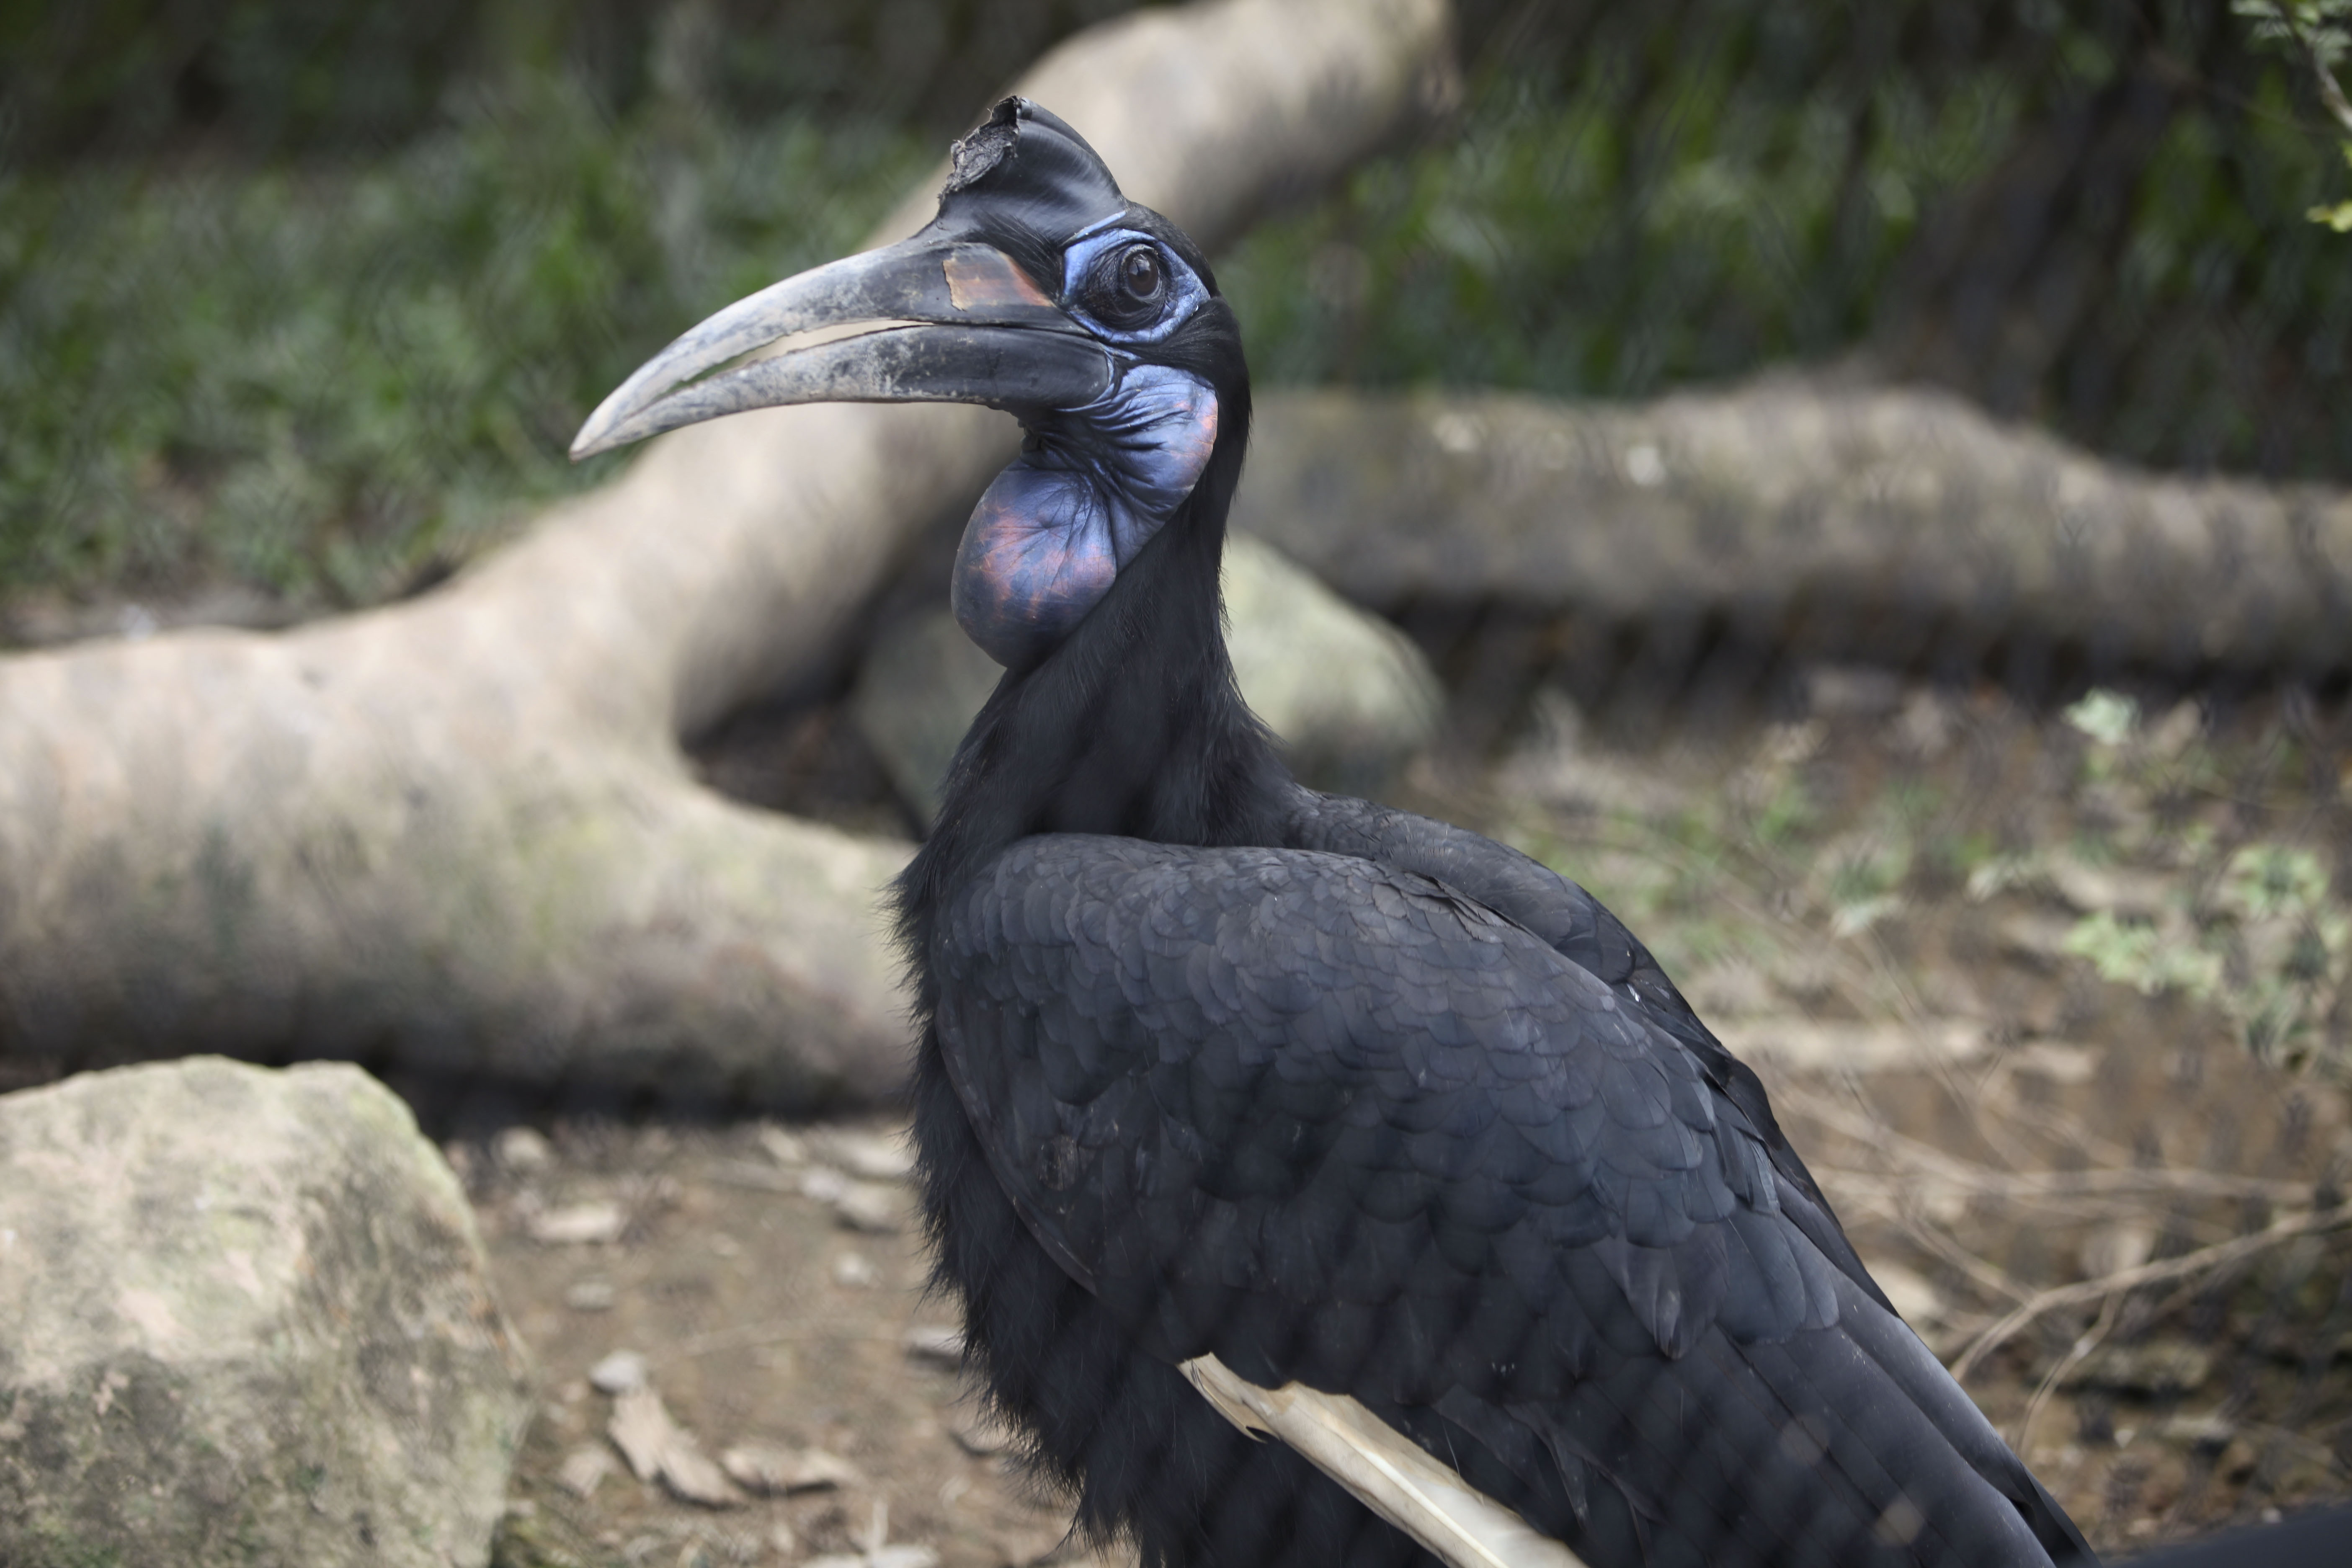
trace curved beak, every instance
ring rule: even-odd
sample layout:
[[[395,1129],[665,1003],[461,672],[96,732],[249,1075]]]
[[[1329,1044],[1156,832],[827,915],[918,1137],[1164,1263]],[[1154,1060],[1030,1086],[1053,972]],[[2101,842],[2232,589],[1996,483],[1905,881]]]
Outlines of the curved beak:
[[[927,232],[898,244],[839,260],[779,282],[714,314],[639,368],[591,414],[570,448],[574,461],[689,424],[757,407],[815,402],[949,401],[979,403],[1018,414],[1083,405],[1109,388],[1114,370],[1104,347],[1075,325],[1010,257],[986,244],[933,237]],[[748,353],[800,333],[865,323],[877,329],[721,369]]]

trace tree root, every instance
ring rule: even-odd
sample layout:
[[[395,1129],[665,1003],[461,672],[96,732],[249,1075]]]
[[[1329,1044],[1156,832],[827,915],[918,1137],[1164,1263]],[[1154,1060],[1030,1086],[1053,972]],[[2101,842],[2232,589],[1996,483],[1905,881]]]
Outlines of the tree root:
[[[615,484],[551,511],[523,540],[420,600],[274,636],[206,629],[0,660],[0,1050],[77,1066],[181,1052],[355,1058],[396,1075],[421,1072],[793,1110],[887,1095],[903,1079],[908,1029],[876,898],[908,849],[730,805],[692,783],[677,740],[825,659],[919,526],[980,487],[1013,454],[1017,432],[1000,416],[963,407],[831,405],[764,411],[665,437]],[[1020,88],[1085,131],[1137,199],[1160,208],[1213,249],[1270,202],[1328,180],[1426,111],[1449,79],[1443,0],[1224,0],[1108,23],[1048,55]],[[930,215],[934,176],[880,228],[875,244],[909,233]]]

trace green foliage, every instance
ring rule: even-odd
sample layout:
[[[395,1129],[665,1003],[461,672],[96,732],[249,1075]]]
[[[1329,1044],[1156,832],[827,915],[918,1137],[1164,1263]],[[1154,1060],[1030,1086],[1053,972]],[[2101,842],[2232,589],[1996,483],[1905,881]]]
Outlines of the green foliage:
[[[381,162],[351,166],[152,169],[101,165],[0,176],[0,405],[10,408],[10,439],[0,447],[0,583],[68,591],[226,574],[299,602],[381,599],[436,562],[462,558],[520,502],[574,489],[605,469],[572,470],[562,454],[578,420],[642,357],[702,313],[774,278],[848,249],[926,159],[906,133],[787,121],[757,132],[728,132],[670,114],[610,124],[577,91],[549,79],[472,100],[455,127]]]
[[[2313,205],[2305,214],[2313,222],[2324,225],[2339,234],[2352,233],[2352,199],[2328,205]],[[2352,143],[2347,143],[2344,150],[2347,165],[2352,167]]]
[[[2352,271],[2302,216],[2343,195],[2301,61],[2247,54],[2225,16],[2100,4],[1785,7],[1753,0],[1686,0],[1649,8],[1559,4],[1532,47],[1506,34],[1475,73],[1456,137],[1359,173],[1313,213],[1256,232],[1220,269],[1263,378],[1301,383],[1492,384],[1564,395],[1638,396],[1676,384],[1856,353],[1888,374],[1949,384],[2004,414],[2042,419],[2096,448],[2158,465],[2352,476],[2352,403],[2336,395],[2352,332]]]
[[[2315,855],[2302,847],[2257,841],[2231,855],[2206,905],[2161,922],[2124,920],[2104,910],[2083,918],[2067,938],[2066,950],[2090,961],[2104,979],[2151,994],[2170,990],[2217,1006],[2231,1020],[2247,1049],[2264,1061],[2293,1067],[2306,1065],[2323,1047],[2326,1024],[2346,978],[2347,952],[2352,952],[2352,918],[2331,900],[2328,876]],[[2336,1071],[2351,1064],[2329,1062]]]
[[[2201,1001],[2210,1001],[2220,992],[2224,973],[2220,954],[2145,922],[2120,919],[2112,911],[2099,910],[2083,918],[2067,936],[2064,951],[2087,959],[2104,980],[2130,986],[2147,995],[2176,989]]]
[[[2306,47],[2325,68],[2334,68],[2352,51],[2352,0],[2232,0],[2231,12],[2249,23],[2252,35],[2259,42],[2287,54],[2301,55]]]
[[[1803,101],[1723,50],[1645,62],[1675,77],[1663,92],[1631,59],[1597,53],[1565,79],[1537,82],[1498,70],[1470,100],[1458,138],[1401,162],[1371,165],[1316,214],[1253,237],[1220,274],[1249,329],[1252,361],[1274,380],[1440,381],[1508,385],[1564,394],[1637,395],[1675,381],[1736,374],[1774,358],[1836,353],[1868,330],[1873,301],[1930,203],[1988,171],[2015,134],[2019,98],[1994,71],[1929,100],[1905,79],[1838,85]],[[1851,162],[1847,142],[1860,126],[1867,146]]]
[[[2297,1067],[2316,1061],[2335,1072],[2352,1071],[2328,1034],[2352,960],[2352,912],[2335,894],[2326,865],[2312,848],[2266,838],[2223,840],[2210,822],[2166,823],[2167,803],[2230,797],[2218,784],[2216,760],[2198,737],[2193,710],[2185,708],[2155,726],[2142,726],[2137,703],[2116,692],[2096,688],[2065,711],[2067,721],[2088,739],[2077,792],[2105,829],[2083,846],[2101,858],[2164,868],[2168,876],[2165,906],[2156,914],[2095,908],[2081,917],[2066,938],[2064,951],[2087,960],[2103,978],[2151,995],[2169,992],[2214,1007],[2230,1020],[2246,1048],[2266,1061]],[[2050,869],[2039,857],[2024,857],[1970,890],[1984,898],[2000,887],[2032,884]],[[2284,741],[2272,742],[2284,763]]]
[[[2232,12],[2249,22],[2253,38],[2274,50],[2307,59],[2324,101],[2336,117],[2347,139],[2342,148],[2348,164],[2352,163],[2352,104],[2348,104],[2335,74],[2352,49],[2352,0],[2233,0]],[[2340,234],[2352,233],[2352,199],[2330,205],[2315,205],[2306,211],[2306,217]]]

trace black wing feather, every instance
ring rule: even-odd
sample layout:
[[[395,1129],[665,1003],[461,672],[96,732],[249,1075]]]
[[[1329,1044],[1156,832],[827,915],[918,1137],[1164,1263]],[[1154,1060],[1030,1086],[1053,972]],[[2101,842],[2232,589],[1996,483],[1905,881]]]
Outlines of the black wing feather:
[[[1793,1190],[1784,1208],[1789,1216],[1835,1266],[1883,1308],[1894,1310],[1859,1260],[1802,1161],[1780,1130],[1759,1079],[1715,1038],[1644,946],[1590,892],[1524,854],[1450,824],[1349,797],[1326,795],[1302,789],[1297,790],[1287,841],[1297,847],[1360,857],[1443,881],[1517,922],[1605,983],[1622,988],[1654,1023],[1693,1053],[1709,1083],[1743,1113],[1762,1136],[1761,1151]]]
[[[1664,975],[1590,899],[1565,921],[1550,908],[1497,911],[1461,888],[1353,855],[1050,835],[1019,841],[952,896],[933,931],[937,1030],[948,1073],[993,1172],[1035,1239],[1153,1355],[1173,1363],[1213,1352],[1245,1379],[1350,1393],[1443,1456],[1494,1478],[1493,1489],[1595,1561],[2036,1561],[2035,1533],[2061,1553],[2080,1539],[1878,1296],[1786,1142],[1725,1086],[1741,1081],[1656,1016]],[[1636,984],[1595,973],[1572,956],[1594,931]],[[1901,1527],[1907,1487],[1936,1529]]]

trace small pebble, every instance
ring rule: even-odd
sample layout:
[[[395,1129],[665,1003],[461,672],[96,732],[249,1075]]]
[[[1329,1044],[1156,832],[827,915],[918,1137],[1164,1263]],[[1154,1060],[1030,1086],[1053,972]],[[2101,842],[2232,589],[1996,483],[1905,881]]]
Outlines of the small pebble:
[[[907,1331],[903,1345],[909,1355],[919,1360],[927,1360],[953,1368],[961,1366],[963,1352],[963,1339],[960,1329],[946,1325],[917,1325]]]
[[[570,1286],[565,1292],[565,1304],[573,1310],[583,1312],[600,1312],[611,1310],[615,1302],[616,1293],[614,1286],[608,1281],[601,1279],[583,1279]]]
[[[644,1357],[638,1352],[621,1350],[612,1352],[598,1362],[590,1371],[589,1379],[593,1388],[607,1394],[615,1395],[645,1386],[647,1380],[647,1366]]]
[[[499,1165],[510,1173],[520,1175],[531,1174],[546,1170],[553,1163],[553,1152],[547,1139],[534,1129],[520,1125],[505,1128],[492,1140],[492,1152]]]
[[[837,1285],[846,1289],[865,1289],[873,1288],[879,1283],[879,1274],[874,1264],[861,1254],[853,1252],[842,1254],[833,1263],[833,1277]]]
[[[911,1177],[914,1168],[913,1152],[904,1136],[837,1128],[819,1131],[810,1138],[816,1154],[858,1179],[901,1184]]]
[[[777,1165],[788,1169],[798,1169],[809,1163],[809,1153],[805,1141],[797,1134],[781,1126],[762,1125],[756,1135],[761,1147]]]
[[[608,1201],[596,1201],[534,1213],[526,1222],[528,1233],[541,1245],[601,1244],[617,1241],[626,1226],[626,1215],[618,1204]]]
[[[901,1216],[896,1193],[889,1187],[850,1178],[829,1167],[814,1166],[802,1175],[803,1194],[827,1206],[843,1227],[873,1234],[891,1234],[900,1229]]]

